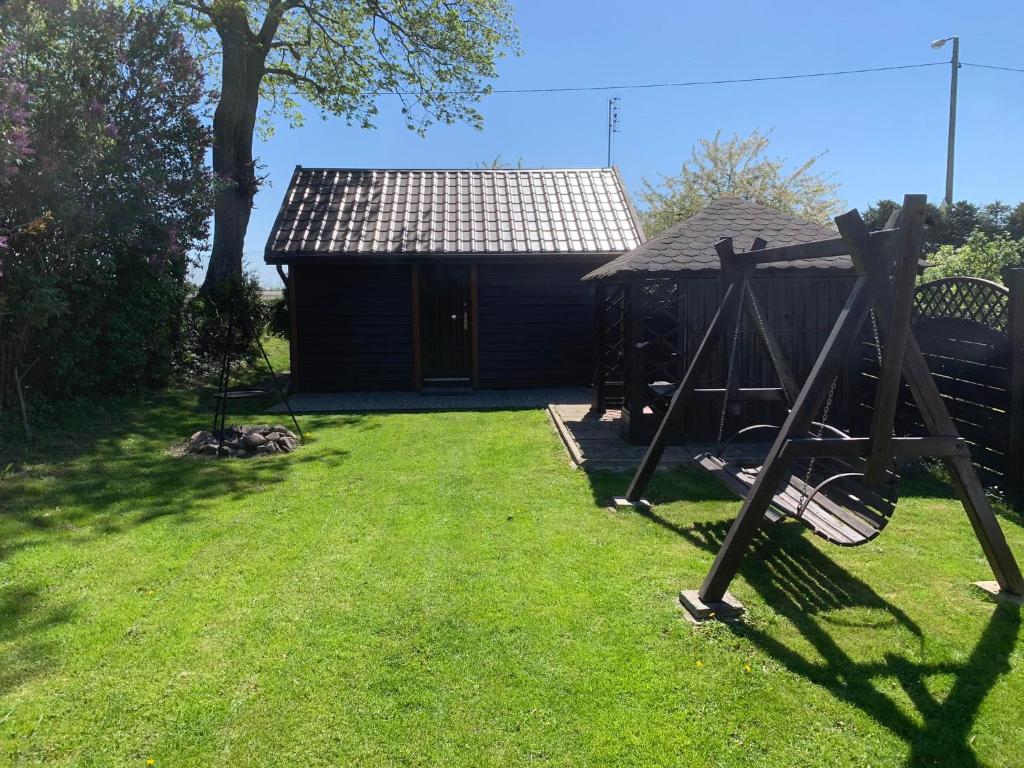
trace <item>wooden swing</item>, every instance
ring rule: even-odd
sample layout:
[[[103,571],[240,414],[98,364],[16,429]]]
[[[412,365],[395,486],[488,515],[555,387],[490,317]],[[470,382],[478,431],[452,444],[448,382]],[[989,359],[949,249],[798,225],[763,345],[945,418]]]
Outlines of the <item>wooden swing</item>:
[[[747,303],[749,279],[758,265],[849,254],[858,275],[849,297],[803,386],[790,397],[796,385],[755,299],[749,308],[781,382],[781,395],[792,404],[782,426],[756,425],[723,442],[719,428],[719,449],[696,457],[696,462],[744,499],[742,506],[699,591],[682,593],[681,600],[695,618],[726,617],[743,609],[726,591],[762,519],[795,518],[825,540],[844,546],[856,546],[874,539],[891,519],[898,497],[897,457],[941,457],[1002,591],[1024,596],[1024,580],[972,465],[966,441],[957,433],[910,327],[914,288],[923,234],[925,195],[907,195],[904,202],[898,226],[870,233],[856,210],[836,217],[840,238],[769,249],[760,241],[747,253],[735,253],[727,239],[718,246],[726,288],[720,306],[669,403],[665,415],[624,498],[616,499],[617,506],[647,504],[641,498],[663,453],[669,434],[676,430],[715,347],[724,340],[730,318],[735,318],[730,361],[734,356],[740,318]],[[827,422],[838,374],[869,316],[876,336],[880,365],[872,423],[866,437],[849,436]],[[758,430],[774,430],[774,439],[762,462],[752,466],[730,459],[726,452],[730,441]],[[898,437],[893,431],[901,384],[905,379],[929,437]],[[743,398],[744,390],[735,385],[730,363],[723,395],[723,418],[729,401]]]

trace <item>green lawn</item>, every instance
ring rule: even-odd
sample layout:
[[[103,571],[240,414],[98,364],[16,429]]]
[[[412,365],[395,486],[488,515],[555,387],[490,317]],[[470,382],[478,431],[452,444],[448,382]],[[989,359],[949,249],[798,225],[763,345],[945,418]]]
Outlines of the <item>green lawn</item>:
[[[543,412],[415,414],[306,418],[309,443],[289,456],[214,462],[171,456],[168,438],[205,427],[207,404],[193,393],[173,393],[109,406],[49,427],[44,443],[0,478],[0,763],[7,765],[161,766],[368,765],[507,766],[521,765],[698,766],[1020,766],[1024,758],[1024,632],[1018,611],[986,601],[969,583],[990,576],[959,506],[919,486],[878,542],[853,551],[827,546],[792,524],[776,525],[762,537],[732,589],[750,610],[742,625],[691,627],[682,617],[675,594],[699,583],[738,505],[704,477],[689,473],[660,473],[652,490],[657,512],[649,516],[608,512],[604,505],[626,478],[571,470]],[[1004,518],[1014,549],[1024,554],[1024,529]]]

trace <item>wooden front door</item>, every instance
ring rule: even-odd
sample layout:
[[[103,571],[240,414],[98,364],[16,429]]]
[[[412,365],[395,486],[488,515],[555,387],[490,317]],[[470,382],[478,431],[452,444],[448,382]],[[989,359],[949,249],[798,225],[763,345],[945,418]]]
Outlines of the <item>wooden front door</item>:
[[[469,383],[473,371],[472,348],[472,327],[470,266],[456,265],[422,265],[420,269],[420,319],[422,354],[422,374],[424,383]]]

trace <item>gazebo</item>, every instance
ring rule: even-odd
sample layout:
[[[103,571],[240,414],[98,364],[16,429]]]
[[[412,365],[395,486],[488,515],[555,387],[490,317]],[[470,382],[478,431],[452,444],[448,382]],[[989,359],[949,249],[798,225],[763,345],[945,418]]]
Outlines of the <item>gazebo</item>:
[[[733,196],[718,200],[641,245],[587,274],[583,279],[595,286],[595,336],[592,410],[601,412],[621,405],[620,434],[634,444],[648,443],[664,409],[665,395],[679,380],[721,300],[720,262],[714,246],[723,238],[732,238],[737,251],[749,249],[757,238],[771,247],[804,243],[836,236],[831,230]],[[796,378],[804,379],[848,295],[853,280],[852,263],[845,255],[759,267],[750,283],[755,304],[771,326]],[[741,325],[734,368],[742,387],[765,387],[775,385],[770,358],[754,339],[755,331],[749,317]],[[687,436],[712,437],[719,426],[721,394],[707,390],[708,408],[688,416],[681,427]],[[849,418],[851,411],[853,365],[837,386],[837,417]],[[777,419],[778,403],[751,403],[743,421]],[[708,369],[725,375],[726,355],[719,352]],[[739,415],[738,409],[727,416],[730,422]]]

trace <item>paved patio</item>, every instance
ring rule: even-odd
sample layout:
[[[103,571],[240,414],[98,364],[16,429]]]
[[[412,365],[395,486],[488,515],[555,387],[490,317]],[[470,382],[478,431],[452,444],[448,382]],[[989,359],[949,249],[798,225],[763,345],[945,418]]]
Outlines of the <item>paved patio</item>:
[[[568,403],[552,403],[548,409],[554,425],[574,465],[587,470],[631,470],[638,466],[646,451],[646,446],[631,445],[619,436],[619,422],[620,414],[618,410],[609,410],[603,413],[591,413],[588,405]],[[700,451],[700,447],[670,446],[665,451],[658,469],[667,469],[687,465]]]
[[[583,387],[570,388],[548,388],[505,390],[479,390],[463,394],[423,394],[416,392],[352,392],[321,394],[302,394],[289,397],[289,403],[296,413],[407,412],[482,410],[506,410],[546,408],[551,404],[572,405],[589,408],[590,390]],[[269,410],[273,413],[287,413],[284,404],[280,402]]]

